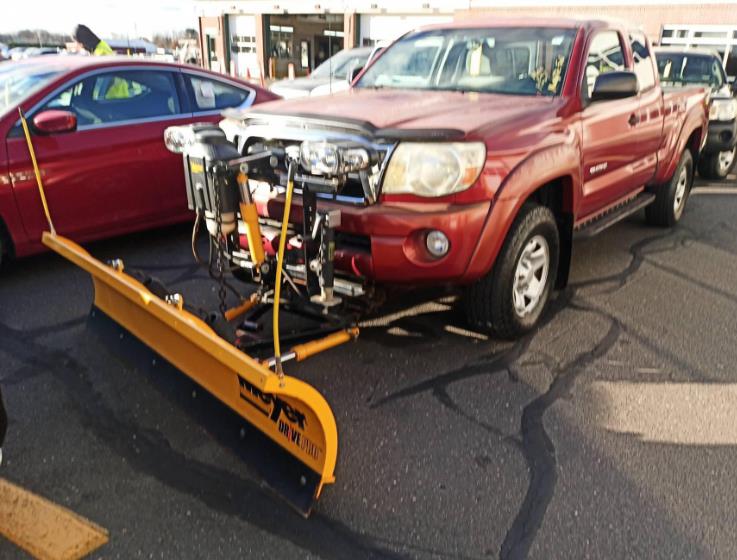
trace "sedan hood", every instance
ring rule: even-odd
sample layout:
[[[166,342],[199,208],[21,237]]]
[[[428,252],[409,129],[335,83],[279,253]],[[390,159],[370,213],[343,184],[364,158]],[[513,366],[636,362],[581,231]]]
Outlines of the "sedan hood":
[[[272,84],[269,89],[276,92],[283,91],[303,92],[308,93],[314,88],[330,83],[330,78],[320,78],[302,77],[291,80],[281,80]],[[336,79],[335,79],[332,81],[341,81]]]
[[[382,129],[455,129],[468,134],[492,123],[497,127],[505,122],[521,124],[521,120],[539,119],[539,112],[551,112],[551,106],[557,99],[547,97],[434,91],[382,90],[354,89],[327,97],[291,99],[263,104],[248,112],[255,113],[267,113],[286,116],[320,117],[331,120],[361,121]]]

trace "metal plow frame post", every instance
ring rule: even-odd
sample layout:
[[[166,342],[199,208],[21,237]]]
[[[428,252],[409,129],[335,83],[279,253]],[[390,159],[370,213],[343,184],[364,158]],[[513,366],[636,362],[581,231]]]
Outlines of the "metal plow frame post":
[[[146,346],[197,383],[278,445],[288,461],[297,464],[296,468],[280,469],[296,479],[285,486],[299,489],[295,494],[274,488],[306,517],[325,484],[333,483],[338,444],[335,418],[325,398],[309,384],[290,376],[280,376],[223,340],[204,322],[178,305],[167,303],[121,269],[103,264],[74,242],[53,233],[44,232],[42,243],[89,273],[94,283],[94,306],[128,331]]]

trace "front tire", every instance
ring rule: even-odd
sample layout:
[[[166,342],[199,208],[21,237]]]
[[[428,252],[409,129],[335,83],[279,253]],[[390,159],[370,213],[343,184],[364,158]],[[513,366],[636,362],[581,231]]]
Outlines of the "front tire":
[[[657,189],[655,201],[645,208],[647,222],[651,225],[662,227],[672,227],[680,220],[693,182],[693,160],[690,150],[685,150],[671,179]]]
[[[492,270],[475,284],[469,287],[465,295],[465,310],[468,321],[473,327],[489,332],[498,337],[508,339],[517,338],[535,327],[549,299],[557,273],[560,250],[560,239],[555,217],[549,208],[529,203],[525,203],[508,234],[503,247]]]
[[[706,179],[721,180],[725,179],[730,172],[734,165],[737,154],[737,144],[732,149],[708,154],[702,154],[699,161],[698,170],[700,176]]]

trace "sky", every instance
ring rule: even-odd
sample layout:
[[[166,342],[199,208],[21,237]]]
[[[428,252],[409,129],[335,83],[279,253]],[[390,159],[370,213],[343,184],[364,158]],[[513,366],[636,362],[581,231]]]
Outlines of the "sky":
[[[0,0],[1,4],[12,3],[13,8],[9,10],[4,5],[0,19],[0,32],[10,32],[25,29],[44,29],[52,32],[71,33],[76,24],[84,23],[100,36],[109,36],[113,33],[121,35],[150,37],[155,32],[177,31],[197,27],[197,18],[193,0]]]

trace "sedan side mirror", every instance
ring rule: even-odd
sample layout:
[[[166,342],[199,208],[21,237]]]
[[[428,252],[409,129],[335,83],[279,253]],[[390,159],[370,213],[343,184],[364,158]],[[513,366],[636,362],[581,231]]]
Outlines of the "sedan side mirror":
[[[71,112],[62,110],[46,110],[39,113],[33,117],[33,124],[36,130],[44,134],[50,134],[74,132],[77,128],[77,118],[75,114]]]
[[[597,76],[591,96],[591,102],[619,99],[630,97],[637,95],[639,90],[638,81],[634,72],[624,71],[613,71],[601,74]]]
[[[364,66],[354,66],[348,73],[347,76],[347,81],[349,84],[353,84],[352,83],[358,75],[363,70]]]

